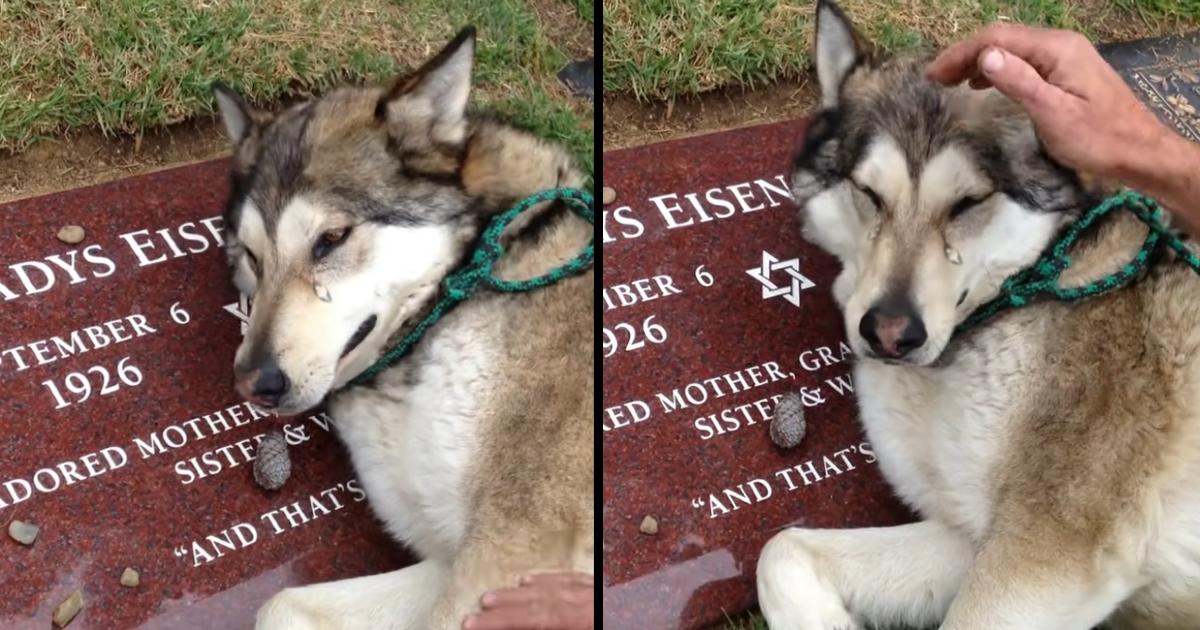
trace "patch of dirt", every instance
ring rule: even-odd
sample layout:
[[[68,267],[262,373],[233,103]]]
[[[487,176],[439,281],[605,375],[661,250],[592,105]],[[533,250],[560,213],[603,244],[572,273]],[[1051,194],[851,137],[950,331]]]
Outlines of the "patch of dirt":
[[[148,130],[140,139],[125,135],[107,137],[95,130],[79,130],[64,136],[39,142],[25,152],[14,155],[0,152],[0,203],[104,182],[219,157],[229,153],[229,144],[217,119],[207,118],[168,127]]]
[[[814,112],[819,106],[819,89],[814,78],[810,80],[781,82],[759,89],[747,90],[739,88],[718,90],[691,97],[681,97],[672,102],[639,102],[629,94],[606,95],[604,99],[602,131],[605,151],[624,148],[754,125],[800,118]]]

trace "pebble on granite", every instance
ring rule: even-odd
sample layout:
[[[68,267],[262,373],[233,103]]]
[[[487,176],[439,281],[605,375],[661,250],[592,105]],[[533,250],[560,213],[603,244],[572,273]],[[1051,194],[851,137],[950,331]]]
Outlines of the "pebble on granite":
[[[616,193],[614,189],[610,187],[603,187],[602,198],[604,206],[610,204],[616,199]]]
[[[8,526],[8,533],[11,538],[20,543],[27,546],[32,545],[35,541],[40,531],[39,527],[33,524],[17,520],[12,520]]]
[[[62,628],[69,624],[81,610],[83,606],[83,600],[81,591],[77,590],[55,608],[53,615],[53,622],[58,628]]]
[[[658,522],[652,515],[646,515],[639,526],[639,530],[644,534],[653,535],[658,533]]]
[[[140,577],[139,572],[127,566],[123,571],[120,577],[120,584],[128,588],[132,588],[137,587],[140,583]]]
[[[280,429],[274,428],[265,435],[259,444],[254,467],[254,479],[259,486],[268,490],[276,490],[282,487],[290,476],[291,468],[286,439]]]
[[[790,392],[782,395],[776,406],[773,419],[771,422],[769,432],[771,440],[778,446],[785,449],[794,447],[801,442],[806,432],[806,421],[801,397],[798,392]]]
[[[85,231],[81,226],[75,225],[65,225],[57,232],[57,238],[61,241],[68,244],[77,244],[83,241],[85,236]]]

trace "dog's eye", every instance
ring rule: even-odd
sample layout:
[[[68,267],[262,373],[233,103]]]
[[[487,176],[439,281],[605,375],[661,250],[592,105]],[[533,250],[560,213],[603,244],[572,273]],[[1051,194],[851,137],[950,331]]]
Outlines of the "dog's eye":
[[[883,208],[882,200],[878,194],[868,186],[859,185],[855,183],[856,188],[868,197],[871,202],[875,207],[878,210]]]
[[[985,201],[990,195],[965,197],[957,202],[951,207],[949,215],[950,219],[952,220],[963,214],[967,211]]]
[[[246,259],[252,272],[257,276],[259,272],[259,262],[257,258],[251,251],[247,249],[243,249]]]
[[[339,245],[345,241],[350,232],[350,227],[342,227],[325,231],[317,240],[314,244],[313,249],[313,255],[314,259],[320,260],[331,252]]]

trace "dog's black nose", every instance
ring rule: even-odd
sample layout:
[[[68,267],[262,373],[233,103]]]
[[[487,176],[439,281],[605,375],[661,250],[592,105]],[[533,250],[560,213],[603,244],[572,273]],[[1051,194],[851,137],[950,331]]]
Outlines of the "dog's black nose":
[[[277,407],[290,388],[290,380],[273,359],[268,359],[255,368],[247,371],[237,370],[236,379],[236,389],[248,400],[260,406],[268,408]]]
[[[904,304],[900,306],[878,305],[869,309],[860,321],[859,332],[879,357],[900,358],[923,345],[927,340],[927,333],[922,320],[916,314],[911,305]]]
[[[290,387],[290,382],[286,375],[277,365],[272,362],[260,368],[258,377],[254,384],[253,391],[254,397],[272,406],[277,406],[280,400],[287,392]]]

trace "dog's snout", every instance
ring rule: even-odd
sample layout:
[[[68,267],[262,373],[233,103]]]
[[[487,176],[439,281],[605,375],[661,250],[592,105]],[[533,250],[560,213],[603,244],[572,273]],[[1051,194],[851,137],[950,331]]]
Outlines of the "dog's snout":
[[[236,388],[241,395],[251,402],[263,407],[270,408],[276,407],[287,393],[291,384],[290,380],[274,360],[268,359],[256,367],[248,370],[237,369],[236,378]]]
[[[253,392],[255,397],[272,402],[272,406],[278,403],[279,399],[286,393],[290,385],[289,379],[278,366],[273,364],[260,368],[258,377],[254,385]]]
[[[927,339],[927,333],[923,322],[910,305],[905,305],[897,307],[878,305],[869,309],[860,321],[859,331],[863,339],[867,341],[873,351],[880,356],[890,358],[900,358],[923,345]]]

